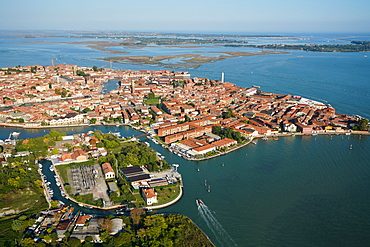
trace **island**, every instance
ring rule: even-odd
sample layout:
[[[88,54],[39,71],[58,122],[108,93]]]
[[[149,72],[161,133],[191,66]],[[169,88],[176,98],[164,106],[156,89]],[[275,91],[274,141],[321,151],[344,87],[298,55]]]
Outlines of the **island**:
[[[226,46],[241,47],[247,47],[267,49],[290,50],[315,51],[313,52],[368,52],[370,51],[370,47],[369,42],[363,41],[352,41],[351,44],[337,44],[331,45],[323,44],[325,45],[311,44],[277,44],[255,45],[239,45],[241,44],[233,45],[228,45]]]
[[[83,32],[63,33],[60,34],[48,35],[43,34],[25,35],[26,41],[20,41],[23,43],[41,43],[45,44],[50,43],[54,44],[58,43],[63,44],[79,45],[102,52],[103,57],[97,56],[95,59],[119,63],[126,63],[142,65],[157,65],[169,68],[180,69],[196,68],[204,64],[242,56],[277,54],[284,54],[287,52],[277,51],[248,52],[242,51],[213,51],[212,48],[223,47],[243,47],[248,41],[253,39],[306,40],[307,37],[272,35],[243,35],[221,34],[199,34],[161,33],[153,32],[149,33],[133,32]],[[152,56],[132,55],[137,50],[148,48],[160,49],[162,48],[168,50],[167,56]],[[176,49],[171,48],[193,49],[185,54]],[[212,53],[212,56],[203,56],[205,53]],[[55,41],[56,38],[63,38],[63,41]],[[37,41],[32,39],[37,37]],[[108,57],[104,54],[110,54]],[[72,41],[65,41],[66,39]]]
[[[230,58],[245,56],[267,55],[274,54],[287,54],[286,52],[276,51],[247,52],[233,52],[223,51],[213,52],[201,51],[199,52],[194,52],[191,54],[185,54],[162,56],[122,56],[108,57],[100,58],[101,60],[114,62],[119,63],[141,64],[150,65],[155,65],[164,66],[172,68],[197,68],[203,64],[208,63],[224,60]],[[221,54],[223,55],[209,56],[200,56],[205,53],[214,53]],[[183,48],[189,48],[188,46]]]
[[[214,80],[206,78],[192,77],[187,71],[171,71],[167,70],[153,71],[144,70],[138,71],[129,71],[92,67],[80,67],[76,65],[62,65],[42,66],[37,65],[1,68],[0,86],[3,93],[0,97],[0,107],[4,107],[0,112],[0,125],[23,128],[44,128],[98,125],[128,125],[145,133],[149,139],[160,144],[184,158],[194,160],[200,160],[225,154],[250,143],[254,143],[254,138],[276,139],[280,136],[330,134],[368,134],[368,120],[358,115],[339,114],[330,104],[309,99],[296,95],[271,93],[262,91],[258,85],[244,88],[223,80]],[[116,84],[114,89],[108,92],[103,86],[112,82]]]
[[[164,207],[176,202],[182,195],[182,180],[177,171],[177,164],[169,165],[161,154],[152,150],[147,143],[139,142],[136,137],[121,138],[119,133],[105,133],[94,131],[67,136],[52,129],[58,127],[109,125],[116,126],[126,125],[143,132],[143,136],[185,159],[194,160],[203,160],[226,154],[251,143],[256,144],[255,139],[276,140],[281,136],[351,134],[369,135],[367,118],[339,113],[329,104],[294,95],[265,92],[257,85],[246,88],[224,81],[224,75],[218,80],[191,76],[187,71],[134,71],[60,64],[48,66],[35,65],[7,67],[0,70],[0,125],[4,128],[51,129],[48,135],[31,139],[18,139],[18,132],[11,132],[7,140],[0,140],[2,169],[1,182],[1,230],[5,233],[2,241],[6,242],[10,239],[19,239],[21,245],[53,243],[57,241],[69,244],[96,243],[116,245],[118,240],[135,245],[164,241],[177,246],[186,246],[186,239],[199,240],[202,246],[213,246],[211,242],[188,218],[178,215],[147,215],[151,210]],[[62,197],[84,209],[110,211],[109,216],[94,216],[76,211],[74,207],[54,199],[54,182]],[[105,87],[113,82],[114,88],[108,92]],[[53,174],[51,179],[45,176],[46,172]],[[180,228],[188,230],[177,234]]]

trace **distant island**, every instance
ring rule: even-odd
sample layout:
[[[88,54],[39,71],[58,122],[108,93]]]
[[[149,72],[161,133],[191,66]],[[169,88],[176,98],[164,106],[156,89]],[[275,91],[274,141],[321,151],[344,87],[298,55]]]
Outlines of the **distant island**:
[[[369,52],[370,50],[370,42],[366,41],[351,41],[352,44],[340,45],[341,44],[331,45],[310,45],[304,44],[305,45],[296,44],[278,44],[256,45],[248,45],[234,44],[226,45],[224,46],[239,47],[247,47],[267,49],[298,50],[308,51],[323,52]]]
[[[179,33],[141,32],[82,32],[63,33],[51,35],[49,34],[43,34],[25,35],[23,43],[57,43],[78,45],[82,45],[97,51],[102,51],[102,54],[112,54],[112,56],[95,57],[95,59],[120,63],[126,63],[144,65],[156,65],[171,68],[180,69],[197,68],[201,65],[236,57],[245,56],[275,54],[283,54],[286,52],[276,51],[248,52],[242,51],[210,51],[211,48],[228,46],[243,47],[251,39],[307,40],[307,37],[274,35],[245,35],[223,34],[183,34]],[[154,56],[128,55],[135,52],[135,50],[145,49],[148,48],[158,48],[171,49],[167,56]],[[180,52],[170,48],[194,49],[184,54],[177,54]],[[213,55],[203,56],[204,53],[211,53]],[[64,41],[55,41],[60,37]],[[122,56],[116,56],[116,54],[122,54]]]

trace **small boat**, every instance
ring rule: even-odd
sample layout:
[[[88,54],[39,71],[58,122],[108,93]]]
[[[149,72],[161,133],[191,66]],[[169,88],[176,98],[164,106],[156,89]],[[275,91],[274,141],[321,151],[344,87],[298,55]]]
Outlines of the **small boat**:
[[[197,168],[197,172],[200,172],[200,170],[201,169]]]
[[[121,215],[123,215],[125,212],[125,208],[120,209],[116,210],[116,214]]]
[[[201,199],[196,199],[196,203],[198,207],[199,206],[204,205],[204,204]]]
[[[20,133],[21,132],[13,132],[12,131],[11,136],[16,139],[17,138],[19,137]]]
[[[225,166],[223,162],[221,165],[223,168]]]
[[[210,193],[211,192],[210,185],[208,185],[208,189],[207,192]]]
[[[279,138],[277,137],[272,140],[279,140]]]
[[[54,170],[52,166],[49,167],[51,168],[49,168],[52,173]]]
[[[351,144],[349,149],[352,150],[352,146]]]

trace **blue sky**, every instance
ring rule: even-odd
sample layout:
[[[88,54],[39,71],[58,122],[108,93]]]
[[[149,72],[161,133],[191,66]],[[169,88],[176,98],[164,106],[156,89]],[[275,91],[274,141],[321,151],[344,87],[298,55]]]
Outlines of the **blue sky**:
[[[0,6],[0,29],[41,30],[67,29],[72,30],[112,30],[135,31],[191,31],[214,32],[346,32],[350,31],[357,32],[370,32],[370,0],[313,0],[309,1],[295,0],[180,0],[110,0],[102,1],[92,0],[88,1],[84,0],[2,0]]]

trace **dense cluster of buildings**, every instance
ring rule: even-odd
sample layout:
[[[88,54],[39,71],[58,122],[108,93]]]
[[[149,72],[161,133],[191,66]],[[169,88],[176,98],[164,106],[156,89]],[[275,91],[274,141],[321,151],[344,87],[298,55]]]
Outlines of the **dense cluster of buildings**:
[[[106,69],[95,69],[73,65],[59,65],[55,66],[34,66],[3,68],[0,72],[0,105],[9,107],[0,111],[0,124],[17,125],[26,127],[51,125],[60,125],[102,123],[109,118],[118,118],[122,123],[129,124],[150,125],[155,132],[162,138],[165,143],[170,144],[191,138],[204,139],[208,144],[212,144],[214,149],[219,148],[209,141],[213,126],[218,125],[224,128],[231,128],[246,137],[269,135],[280,132],[300,132],[308,134],[333,130],[342,131],[355,124],[358,119],[342,114],[337,113],[332,106],[297,96],[262,92],[258,87],[246,88],[239,87],[232,83],[202,78],[191,78],[187,72],[153,71],[118,71]],[[102,90],[102,83],[114,78],[119,79],[118,88],[104,94]],[[162,101],[159,105],[153,107],[144,103],[149,94],[159,97]],[[200,141],[197,148],[201,151],[213,149]],[[224,113],[229,112],[229,117]],[[79,75],[82,71],[84,76]]]

